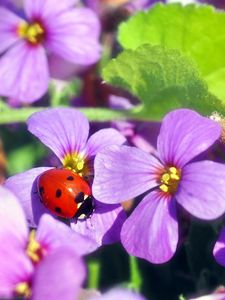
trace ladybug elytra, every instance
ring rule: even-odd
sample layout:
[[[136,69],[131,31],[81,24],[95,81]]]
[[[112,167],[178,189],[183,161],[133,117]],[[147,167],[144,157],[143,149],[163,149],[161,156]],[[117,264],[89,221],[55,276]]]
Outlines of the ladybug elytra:
[[[71,218],[80,219],[87,218],[93,213],[94,209],[93,203],[93,199],[91,195],[91,190],[88,184],[84,179],[74,172],[70,170],[66,169],[53,169],[46,171],[40,175],[37,182],[38,192],[40,197],[40,201],[56,216],[68,219],[73,219]]]

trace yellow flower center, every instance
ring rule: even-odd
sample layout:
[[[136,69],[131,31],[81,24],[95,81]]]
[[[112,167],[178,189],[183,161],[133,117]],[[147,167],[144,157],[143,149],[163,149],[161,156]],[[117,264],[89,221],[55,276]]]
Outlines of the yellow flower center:
[[[16,297],[17,296],[27,298],[31,297],[31,290],[29,284],[26,282],[22,282],[17,284],[14,291]]]
[[[75,172],[82,177],[84,177],[89,176],[91,171],[87,160],[82,154],[77,153],[73,153],[65,156],[63,160],[63,164],[64,168],[71,170]]]
[[[27,247],[26,252],[28,256],[32,261],[33,263],[37,263],[42,259],[45,254],[45,250],[41,247],[40,243],[35,239],[35,234],[36,234],[35,230],[33,230],[30,232],[29,241]]]
[[[25,39],[29,42],[34,45],[36,45],[42,42],[43,41],[45,32],[43,28],[40,24],[36,22],[32,24],[29,24],[25,22],[24,22],[20,24],[17,30],[17,32],[20,37]]]
[[[181,179],[181,170],[180,170],[175,167],[170,167],[161,175],[160,182],[161,183],[159,187],[162,191],[166,193],[173,194],[177,191],[180,179]]]

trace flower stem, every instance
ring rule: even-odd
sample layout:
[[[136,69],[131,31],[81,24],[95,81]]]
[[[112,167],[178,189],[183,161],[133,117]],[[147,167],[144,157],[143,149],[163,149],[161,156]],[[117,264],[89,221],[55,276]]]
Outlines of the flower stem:
[[[0,109],[0,124],[4,124],[17,123],[25,122],[29,116],[36,112],[46,109],[45,107],[30,107],[28,108],[24,108],[16,109],[12,108]],[[113,110],[105,108],[79,108],[80,111],[83,112],[90,121],[104,121],[121,120],[126,119],[127,113],[122,111],[117,110]]]
[[[129,256],[130,274],[130,282],[129,286],[130,288],[136,290],[134,291],[140,292],[142,284],[142,279],[138,264],[137,258],[133,256]]]
[[[97,290],[99,285],[100,271],[100,264],[99,260],[93,259],[88,262],[88,269],[89,273],[88,280],[88,289],[95,289]]]

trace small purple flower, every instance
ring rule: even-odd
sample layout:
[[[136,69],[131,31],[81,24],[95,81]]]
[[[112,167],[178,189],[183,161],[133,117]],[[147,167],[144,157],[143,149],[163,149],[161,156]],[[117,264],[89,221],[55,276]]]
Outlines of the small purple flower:
[[[25,0],[24,5],[25,19],[15,14],[11,11],[4,7],[0,7],[0,54],[2,54],[0,61],[0,81],[5,83],[0,85],[0,95],[14,98],[26,103],[32,102],[39,99],[47,90],[50,75],[48,58],[54,55],[71,63],[81,65],[88,65],[96,62],[100,56],[100,45],[98,40],[100,32],[100,25],[97,17],[92,10],[85,8],[74,8],[75,0],[69,0],[61,1],[56,5],[54,0],[39,1],[37,0]]]
[[[225,227],[221,230],[219,238],[216,243],[213,250],[213,253],[216,260],[219,264],[225,267]]]
[[[124,224],[121,233],[121,239],[124,246],[130,254],[146,259],[154,263],[162,263],[168,261],[175,253],[178,241],[178,227],[177,204],[179,204],[191,214],[196,217],[207,220],[215,219],[223,214],[225,210],[225,165],[210,161],[203,161],[193,162],[194,158],[207,149],[220,137],[221,129],[219,124],[188,109],[180,109],[171,112],[165,116],[162,123],[157,143],[158,157],[153,156],[137,148],[124,146],[116,146],[108,147],[97,155],[95,161],[95,176],[93,184],[93,194],[96,199],[105,203],[119,203],[147,192],[147,194]]]
[[[83,254],[90,250],[89,248],[90,244],[84,242],[84,238],[75,233],[65,225],[55,220],[51,216],[45,215],[41,218],[40,225],[36,232],[32,230],[30,234],[26,222],[24,213],[15,196],[7,189],[0,187],[0,287],[0,298],[10,298],[18,296],[24,298],[34,300],[57,299],[73,300],[79,294],[81,285],[85,276],[85,268],[77,250],[81,251],[77,245],[81,245]]]
[[[100,130],[88,138],[89,130],[89,122],[83,114],[73,109],[65,108],[49,109],[33,114],[28,120],[28,130],[36,136],[47,146],[53,151],[60,160],[63,167],[72,170],[91,181],[93,177],[93,161],[96,154],[105,147],[111,145],[120,145],[124,143],[125,139],[119,132],[114,129],[104,129]],[[111,243],[120,240],[120,233],[121,227],[125,219],[125,213],[120,205],[105,205],[95,200],[95,210],[90,219],[76,221],[71,220],[70,225],[75,231],[92,239],[99,245]],[[28,222],[31,227],[36,227],[42,214],[49,212],[40,201],[37,191],[37,177],[47,170],[52,169],[49,167],[39,167],[11,177],[6,182],[6,186],[17,195],[25,211]]]

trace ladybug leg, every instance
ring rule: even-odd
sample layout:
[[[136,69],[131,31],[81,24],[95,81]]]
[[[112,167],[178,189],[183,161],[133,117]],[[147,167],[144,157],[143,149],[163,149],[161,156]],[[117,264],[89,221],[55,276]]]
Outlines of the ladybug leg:
[[[78,219],[82,220],[80,219],[86,219],[90,217],[94,211],[94,207],[93,198],[90,196],[84,200],[78,210],[74,216],[74,218],[78,220]]]

